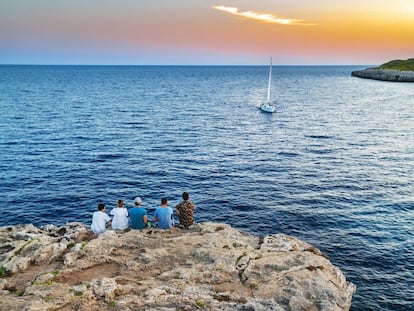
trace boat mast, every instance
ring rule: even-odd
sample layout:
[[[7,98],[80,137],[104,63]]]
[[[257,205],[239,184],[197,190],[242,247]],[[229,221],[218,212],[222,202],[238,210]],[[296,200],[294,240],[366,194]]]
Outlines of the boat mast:
[[[271,84],[272,68],[272,58],[271,56],[270,64],[269,77],[268,86],[267,101],[270,102],[271,102]]]

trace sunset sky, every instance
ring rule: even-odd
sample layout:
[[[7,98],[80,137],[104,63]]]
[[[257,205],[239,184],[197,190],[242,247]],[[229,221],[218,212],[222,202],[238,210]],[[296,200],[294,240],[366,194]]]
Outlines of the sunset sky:
[[[414,0],[288,0],[284,1],[268,0],[241,0],[237,1],[223,0],[74,0],[0,0],[0,64],[152,64],[249,65],[266,64],[271,55],[275,64],[282,65],[379,64],[392,59],[414,58]]]

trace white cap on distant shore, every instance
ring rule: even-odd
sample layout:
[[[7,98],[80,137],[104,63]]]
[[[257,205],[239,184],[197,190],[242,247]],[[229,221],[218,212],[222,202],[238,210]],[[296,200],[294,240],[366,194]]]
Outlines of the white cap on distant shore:
[[[140,197],[136,197],[134,201],[136,205],[137,204],[138,205],[142,203],[142,199]]]

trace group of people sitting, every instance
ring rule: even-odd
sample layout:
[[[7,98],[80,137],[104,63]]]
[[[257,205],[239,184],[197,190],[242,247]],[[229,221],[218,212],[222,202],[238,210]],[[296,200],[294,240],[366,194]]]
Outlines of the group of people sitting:
[[[134,207],[127,209],[124,206],[123,200],[118,200],[117,207],[113,208],[110,213],[113,217],[112,219],[106,212],[106,208],[105,204],[101,203],[98,206],[98,210],[93,213],[91,229],[95,234],[99,234],[105,231],[107,227],[111,226],[114,230],[124,230],[129,228],[136,229],[143,229],[151,225],[145,209],[141,206],[142,202],[142,198],[138,197],[134,200]],[[184,191],[182,195],[183,201],[175,206],[175,211],[179,221],[179,226],[183,228],[187,228],[193,224],[194,220],[194,211],[195,207],[194,203],[189,200],[189,194]],[[173,209],[168,206],[168,199],[164,196],[161,200],[161,206],[156,209],[153,216],[153,220],[158,228],[165,229],[170,229],[174,224],[173,220],[174,214]]]

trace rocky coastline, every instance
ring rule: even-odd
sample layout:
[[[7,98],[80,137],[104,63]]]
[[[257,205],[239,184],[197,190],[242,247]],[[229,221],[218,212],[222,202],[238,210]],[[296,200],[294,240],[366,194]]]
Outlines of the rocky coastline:
[[[83,223],[69,223],[61,227],[49,225],[38,228],[32,225],[5,226],[0,228],[0,310],[223,310],[349,310],[356,285],[347,281],[342,272],[330,262],[327,256],[311,245],[295,238],[281,234],[258,237],[244,233],[226,224],[214,223],[195,224],[188,229],[173,228],[167,231],[153,228],[123,232],[109,230],[96,237]]]
[[[405,71],[389,69],[375,68],[367,68],[367,69],[355,71],[352,71],[352,76],[361,78],[379,80],[383,81],[398,82],[414,82],[414,71]]]

